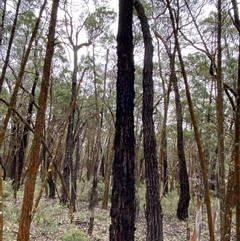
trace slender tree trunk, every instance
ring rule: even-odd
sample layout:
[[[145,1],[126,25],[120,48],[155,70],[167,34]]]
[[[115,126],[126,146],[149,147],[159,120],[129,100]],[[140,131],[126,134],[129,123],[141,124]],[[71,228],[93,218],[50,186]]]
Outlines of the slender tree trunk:
[[[107,209],[108,208],[109,192],[110,185],[111,173],[112,162],[113,154],[112,140],[109,136],[107,150],[107,156],[105,166],[106,173],[105,174],[105,183],[104,181],[105,187],[103,196],[102,207],[103,209]],[[109,133],[111,133],[112,126],[110,125],[109,129]]]
[[[158,166],[156,151],[156,144],[155,131],[153,119],[153,107],[154,95],[152,73],[153,75],[153,48],[152,39],[148,22],[144,9],[141,3],[137,0],[134,1],[134,6],[138,14],[142,29],[145,49],[144,54],[143,82],[143,107],[142,111],[143,131],[144,156],[145,160],[146,189],[146,209],[147,229],[147,233],[146,240],[162,241],[163,239],[162,209],[160,202],[160,184]]]
[[[223,227],[224,214],[225,210],[225,174],[224,151],[224,123],[223,100],[223,92],[222,69],[222,16],[222,0],[218,0],[217,6],[218,12],[218,19],[217,23],[218,27],[217,42],[217,74],[216,72],[217,80],[216,78],[217,84],[217,88],[216,111],[217,115],[218,137],[218,167],[219,165],[218,174],[218,190],[220,205],[220,227]],[[224,237],[223,236],[223,228],[220,228],[221,237],[221,241]]]
[[[232,159],[230,164],[230,168],[228,174],[228,179],[226,192],[225,203],[225,209],[224,215],[223,226],[221,227],[222,231],[222,234],[221,241],[230,241],[231,239],[231,233],[232,219],[233,207],[234,203],[234,199],[236,194],[234,190],[235,178],[234,164],[235,158],[234,156],[235,152],[235,146],[232,151]]]
[[[63,176],[68,193],[70,193],[70,179],[73,168],[73,159],[74,143],[73,138],[74,140],[74,123],[75,109],[75,105],[71,113],[68,125],[66,140],[66,145],[64,161],[63,174]],[[74,58],[74,66],[72,78],[71,101],[70,106],[74,98],[76,92],[77,78],[77,49],[74,45],[73,47],[74,51],[73,50]],[[67,194],[64,190],[64,188],[62,188],[62,194],[61,201],[65,204],[67,203],[68,199]]]
[[[237,89],[236,109],[235,114],[235,125],[234,146],[234,152],[235,172],[235,184],[236,204],[236,240],[240,240],[240,148],[239,150],[240,142],[240,23],[238,7],[237,2],[236,0],[232,0],[232,4],[234,13],[234,23],[238,31],[239,35],[238,57],[238,68]]]
[[[173,10],[171,7],[170,2],[171,1],[167,0],[167,5],[169,12],[173,30],[174,32],[175,43],[180,63],[180,65],[184,81],[185,88],[187,100],[188,102],[190,115],[191,117],[195,135],[195,137],[197,144],[200,161],[202,171],[204,187],[205,191],[205,200],[207,211],[208,219],[209,237],[210,241],[214,241],[215,240],[214,233],[214,228],[212,212],[211,205],[209,190],[208,179],[208,172],[207,172],[205,156],[204,155],[201,141],[197,123],[194,111],[192,100],[190,93],[188,82],[181,51],[179,42],[178,37],[178,22],[175,21],[174,16]]]
[[[68,127],[66,139],[66,146],[64,159],[63,176],[67,190],[68,193],[70,193],[72,183],[72,179],[71,175],[73,171],[73,155],[75,147],[74,138],[74,132],[75,106],[74,104],[70,117],[68,125]],[[71,99],[70,106],[76,94],[77,83],[78,63],[78,50],[84,46],[88,46],[92,43],[88,42],[89,43],[83,43],[78,45],[73,42],[73,36],[71,35],[70,34],[69,39],[70,43],[73,49],[73,61],[74,59],[73,68],[72,82],[71,95]],[[68,194],[64,191],[65,189],[66,188],[62,187],[62,194],[61,201],[65,204],[67,203],[68,199]],[[76,40],[78,37],[79,32],[76,33],[76,34]],[[70,26],[71,28],[74,26]]]
[[[32,219],[32,211],[34,195],[35,187],[39,164],[39,155],[41,144],[42,137],[42,133],[45,121],[45,115],[47,104],[50,74],[53,54],[54,54],[54,47],[55,33],[57,18],[57,13],[59,4],[59,0],[53,0],[51,16],[49,29],[48,36],[47,46],[43,69],[43,74],[40,92],[39,97],[39,106],[36,118],[35,131],[31,149],[29,157],[29,164],[27,172],[23,199],[20,219],[18,232],[17,237],[17,241],[28,241],[30,233],[30,226]]]
[[[168,156],[167,149],[167,138],[165,137],[164,141],[163,146],[162,148],[164,149],[163,156],[163,194],[165,197],[168,193],[169,192],[168,187],[168,159],[167,154]]]
[[[175,61],[170,60],[170,62],[173,62],[172,66],[172,80],[174,88],[175,96],[176,107],[177,123],[177,145],[179,173],[180,191],[180,195],[178,204],[177,215],[178,219],[182,220],[186,220],[188,217],[188,208],[190,199],[189,182],[186,164],[186,162],[184,150],[182,122],[182,108],[178,86],[177,79],[175,71],[174,63]]]
[[[164,111],[162,125],[160,142],[159,151],[159,157],[160,173],[160,177],[163,181],[163,195],[166,195],[168,192],[168,172],[167,143],[167,137],[166,133],[167,123],[167,119],[169,104],[170,93],[172,88],[172,80],[170,76],[169,82],[167,86],[167,90],[166,91],[165,84],[162,68],[161,65],[160,52],[160,48],[159,39],[163,42],[168,55],[170,54],[170,50],[167,45],[167,44],[161,35],[154,28],[154,32],[156,39],[157,37],[158,49],[158,60],[159,64],[160,76],[162,80],[162,85],[164,96]]]
[[[115,130],[115,134],[113,172],[113,183],[110,214],[111,218],[110,233],[110,241],[134,241],[135,221],[135,186],[134,163],[134,150],[135,146],[134,127],[134,71],[133,48],[133,35],[132,31],[133,13],[133,0],[119,0],[119,17],[118,24],[117,47],[118,62],[117,89],[117,101]]]
[[[103,122],[104,114],[103,116],[104,110],[104,105],[106,90],[106,86],[107,70],[109,54],[109,49],[107,49],[106,58],[105,68],[104,77],[104,85],[102,103],[101,109],[99,112],[98,96],[97,85],[96,80],[97,82],[95,71],[95,53],[93,53],[94,71],[95,94],[95,101],[97,118],[98,130],[97,129],[96,151],[96,160],[94,166],[94,174],[93,178],[91,194],[89,206],[89,210],[91,210],[91,214],[88,232],[89,235],[92,235],[93,229],[94,219],[94,215],[95,205],[97,202],[97,188],[99,176],[100,166],[104,165],[103,160],[103,156],[101,153],[101,142],[102,130]],[[93,46],[93,52],[94,50],[94,44]]]

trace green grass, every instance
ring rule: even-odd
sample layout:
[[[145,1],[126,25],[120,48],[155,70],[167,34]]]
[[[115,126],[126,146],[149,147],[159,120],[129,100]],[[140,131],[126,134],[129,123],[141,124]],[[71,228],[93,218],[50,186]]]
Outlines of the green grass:
[[[63,241],[87,241],[89,240],[85,233],[80,230],[74,229],[70,229],[66,231],[63,235],[60,240]]]

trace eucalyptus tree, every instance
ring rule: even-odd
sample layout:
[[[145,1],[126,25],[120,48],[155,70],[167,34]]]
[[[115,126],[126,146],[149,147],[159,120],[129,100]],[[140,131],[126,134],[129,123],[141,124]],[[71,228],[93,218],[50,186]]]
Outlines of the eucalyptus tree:
[[[159,34],[160,30],[157,30],[157,26],[156,21],[158,19],[155,19],[155,27],[154,31],[156,38],[160,39],[165,49],[167,55],[169,59],[169,68],[170,74],[169,86],[173,85],[173,89],[175,94],[175,102],[177,125],[177,144],[179,175],[180,190],[180,194],[177,211],[177,217],[181,220],[186,220],[188,216],[188,209],[190,198],[189,180],[188,177],[187,167],[184,149],[183,124],[183,114],[182,107],[179,90],[179,86],[176,67],[176,44],[174,39],[170,39],[174,32],[174,30],[170,31],[171,30],[164,31],[164,34]],[[162,149],[164,149],[164,131],[163,136],[161,141]],[[179,17],[179,11],[175,10],[175,18],[178,19]],[[165,99],[165,108],[167,108],[167,99]],[[164,122],[166,122],[166,109],[165,111],[164,118],[165,118]],[[179,24],[176,20],[173,25],[177,25]],[[169,91],[165,94],[169,96]],[[167,42],[166,39],[172,40]],[[159,27],[164,28],[164,25]],[[161,14],[157,15],[161,17]],[[169,18],[167,17],[167,18],[169,22]],[[160,154],[163,155],[163,153]]]
[[[117,97],[116,118],[115,129],[116,127],[114,147],[113,178],[113,182],[110,214],[111,218],[110,233],[110,240],[123,241],[130,240],[128,241],[134,240],[135,222],[135,187],[134,164],[134,150],[135,146],[134,127],[134,71],[133,48],[133,33],[132,29],[133,15],[133,0],[119,0],[119,7],[118,31],[117,40],[118,67],[117,82]]]
[[[109,64],[109,57],[110,53],[113,49],[110,47],[114,45],[113,44],[112,32],[110,28],[111,24],[115,21],[116,17],[116,13],[112,10],[105,6],[106,3],[95,2],[95,8],[94,13],[90,14],[85,23],[85,27],[88,38],[90,38],[92,42],[92,53],[90,57],[90,62],[92,69],[92,75],[94,90],[95,112],[96,125],[95,138],[93,149],[94,150],[93,161],[93,173],[92,188],[90,198],[89,209],[91,210],[91,214],[88,232],[90,234],[92,234],[94,217],[95,204],[97,201],[97,187],[99,179],[100,170],[102,170],[102,174],[104,175],[104,167],[105,163],[103,163],[105,154],[105,151],[107,143],[107,139],[110,132],[111,128],[108,126],[109,130],[105,130],[108,134],[103,136],[105,104],[107,93],[107,72]],[[103,65],[100,63],[101,59],[106,63]],[[102,59],[106,56],[104,60]]]
[[[52,6],[51,17],[49,25],[48,39],[45,58],[43,69],[43,78],[41,84],[41,88],[39,98],[39,107],[36,118],[35,130],[32,147],[30,152],[29,159],[29,166],[26,177],[26,181],[24,190],[24,194],[18,232],[17,237],[17,241],[25,241],[29,240],[30,232],[30,226],[32,219],[32,215],[28,215],[33,212],[32,211],[33,200],[34,196],[35,184],[37,176],[39,164],[38,160],[41,144],[41,138],[44,125],[45,116],[47,105],[47,100],[49,85],[52,58],[54,53],[54,45],[56,25],[57,19],[57,15],[59,4],[59,0],[54,0]]]
[[[72,203],[74,209],[75,211],[75,202],[76,196],[75,191],[72,185],[73,180],[72,178],[70,182],[70,177],[74,178],[73,171],[74,170],[73,163],[73,155],[75,146],[74,135],[74,129],[75,105],[69,118],[69,120],[66,138],[66,145],[65,154],[63,162],[63,176],[68,192],[63,188],[62,193],[61,201],[66,204],[69,201]],[[79,25],[81,26],[76,26],[75,20],[72,13],[72,9],[68,10],[66,5],[64,21],[65,26],[66,30],[66,38],[68,39],[70,47],[73,53],[73,66],[72,79],[71,94],[70,107],[76,96],[76,92],[78,77],[78,51],[85,46],[89,46],[91,43],[90,38],[87,42],[79,43],[79,36],[83,27],[84,21]],[[68,194],[69,193],[71,193],[71,200],[68,199]]]
[[[141,25],[143,34],[144,44],[144,56],[143,77],[142,86],[143,84],[142,110],[143,138],[145,166],[146,190],[146,211],[147,231],[146,240],[163,240],[162,208],[160,201],[160,185],[156,148],[155,128],[153,120],[154,98],[153,75],[153,48],[152,39],[148,22],[144,9],[141,3],[135,0],[134,5],[138,15]]]
[[[229,16],[229,2],[217,1],[216,10],[211,12],[205,17],[199,13],[204,11],[201,7],[198,15],[193,15],[193,12],[186,0],[185,2],[189,13],[193,22],[197,33],[193,40],[190,34],[183,33],[184,38],[198,51],[203,52],[209,59],[209,72],[212,76],[212,99],[216,101],[216,117],[217,131],[217,159],[219,167],[217,174],[217,180],[219,184],[217,187],[217,191],[219,194],[220,206],[221,240],[230,240],[231,218],[231,212],[233,199],[232,195],[228,195],[232,192],[233,182],[232,184],[233,179],[232,154],[227,150],[231,150],[233,143],[227,136],[232,136],[231,129],[234,117],[234,104],[235,94],[236,94],[232,86],[236,86],[236,65],[236,46],[238,43],[236,31]],[[225,181],[227,172],[225,170],[225,166],[229,174],[227,188],[225,191]],[[213,104],[214,102],[209,102],[209,104]]]
[[[182,11],[180,12],[180,2],[178,1],[174,3],[176,3],[174,6],[172,2],[168,1],[165,2],[165,6],[169,15],[170,23],[171,23],[171,27],[170,31],[174,32],[173,33],[173,36],[174,42],[178,56],[178,58],[182,75],[184,82],[186,93],[187,98],[189,106],[189,110],[191,117],[197,143],[200,157],[204,183],[205,193],[205,198],[207,206],[208,218],[209,224],[210,240],[214,240],[213,226],[210,199],[208,188],[208,182],[206,165],[205,163],[205,159],[203,151],[198,128],[195,115],[194,112],[192,100],[191,95],[189,90],[189,86],[186,72],[181,50],[180,39],[181,38],[180,31],[182,27],[184,17],[187,17],[183,15],[185,13]],[[183,26],[188,26],[186,22],[185,21]],[[181,5],[181,11],[182,9],[184,5],[185,4]],[[180,15],[178,14],[180,13],[182,14]]]

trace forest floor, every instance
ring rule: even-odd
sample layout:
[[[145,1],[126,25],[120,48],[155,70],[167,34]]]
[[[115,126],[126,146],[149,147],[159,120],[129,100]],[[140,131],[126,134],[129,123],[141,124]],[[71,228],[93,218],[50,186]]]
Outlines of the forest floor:
[[[89,189],[85,188],[82,192],[77,203],[77,211],[74,219],[78,221],[74,224],[70,224],[70,220],[69,209],[65,206],[61,205],[58,198],[54,199],[43,197],[35,214],[31,226],[31,241],[104,241],[109,241],[109,227],[110,223],[109,210],[105,210],[101,208],[101,200],[98,204],[95,209],[94,229],[90,238],[87,234],[90,215],[88,208],[87,196],[89,196]],[[188,222],[179,221],[176,217],[176,211],[178,198],[176,192],[162,198],[163,220],[164,241],[180,241],[189,240],[189,237],[192,235],[195,223],[195,207],[191,202],[189,209],[189,218]],[[15,201],[12,194],[11,185],[9,181],[4,182],[4,241],[12,241],[16,240],[16,236],[18,229],[18,225],[21,207],[22,193],[23,193],[21,189],[18,193],[17,200]],[[144,211],[144,187],[140,194],[142,195],[139,214],[136,222],[135,241],[146,241],[146,225]],[[209,241],[206,212],[204,208],[203,215],[201,241]],[[216,241],[219,240],[219,228],[216,229]],[[100,194],[102,188],[100,184],[99,192]],[[36,194],[40,191],[37,187]],[[213,199],[213,210],[215,205]]]

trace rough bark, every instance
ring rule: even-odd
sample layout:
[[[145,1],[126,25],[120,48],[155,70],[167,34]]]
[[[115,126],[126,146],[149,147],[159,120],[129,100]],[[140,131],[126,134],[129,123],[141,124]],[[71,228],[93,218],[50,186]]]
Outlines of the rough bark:
[[[115,134],[113,172],[113,183],[110,214],[111,218],[110,233],[110,241],[134,241],[135,221],[135,187],[134,164],[134,149],[135,145],[134,128],[134,85],[134,71],[133,48],[132,20],[133,16],[133,0],[119,0],[119,17],[118,24],[117,47],[118,62],[117,63],[118,70],[117,79],[117,101],[115,130]]]
[[[153,78],[152,79],[153,71],[153,48],[152,39],[148,22],[144,9],[141,3],[137,0],[134,1],[134,6],[138,14],[138,17],[140,21],[143,35],[145,51],[144,52],[143,84],[143,107],[142,111],[143,131],[143,139],[144,151],[145,167],[146,189],[146,209],[147,229],[147,233],[146,240],[162,241],[163,239],[162,209],[160,202],[160,184],[156,151],[156,144],[155,131],[153,119],[153,103],[154,99]]]
[[[217,121],[218,133],[217,131],[218,139],[218,168],[219,166],[218,173],[218,190],[220,205],[220,227],[222,227],[223,223],[225,208],[225,178],[224,145],[224,122],[223,99],[223,91],[222,68],[222,23],[223,25],[222,16],[222,0],[218,0],[217,7],[218,12],[217,17],[218,32],[217,35],[217,59],[216,78],[217,90],[216,105]],[[220,229],[221,237],[222,240],[223,238],[223,229]]]
[[[34,137],[33,139],[32,146],[29,156],[29,164],[27,172],[23,199],[20,219],[18,232],[17,237],[17,241],[28,241],[30,234],[30,226],[32,219],[32,211],[34,195],[35,187],[39,164],[39,155],[41,144],[42,137],[42,133],[45,121],[45,114],[47,106],[47,101],[49,85],[51,67],[52,59],[54,51],[54,45],[55,33],[57,18],[57,13],[59,4],[59,0],[53,0],[51,16],[48,37],[46,53],[44,61],[42,82],[39,96],[39,106],[36,118]]]
[[[235,184],[236,204],[236,240],[240,240],[240,174],[239,176],[240,170],[240,152],[239,148],[240,144],[240,23],[238,7],[237,2],[236,0],[232,0],[232,4],[234,12],[234,23],[238,31],[239,35],[238,56],[238,68],[237,89],[236,107],[235,116],[235,124],[234,145],[234,153],[235,173]]]
[[[178,157],[179,175],[180,189],[180,193],[177,211],[177,216],[179,220],[186,220],[188,217],[188,208],[190,199],[189,182],[186,163],[184,148],[183,132],[182,125],[183,119],[182,121],[183,116],[182,112],[182,108],[179,91],[178,86],[177,79],[174,66],[171,67],[173,67],[172,80],[174,88],[175,96],[176,109],[177,123],[177,147]]]

